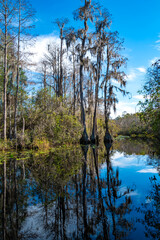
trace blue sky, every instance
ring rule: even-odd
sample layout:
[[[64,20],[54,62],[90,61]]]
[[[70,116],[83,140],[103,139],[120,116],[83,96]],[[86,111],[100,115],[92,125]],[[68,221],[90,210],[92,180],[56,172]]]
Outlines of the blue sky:
[[[99,3],[109,10],[112,15],[112,25],[111,30],[117,30],[122,38],[124,38],[125,55],[128,57],[128,62],[126,72],[128,76],[127,90],[131,92],[132,96],[132,100],[125,97],[119,96],[119,103],[117,107],[117,115],[121,114],[123,111],[134,112],[138,110],[137,103],[141,97],[137,92],[142,86],[144,82],[145,74],[146,69],[149,67],[153,59],[160,57],[160,53],[158,49],[158,43],[160,31],[160,19],[159,15],[160,7],[160,0],[136,0],[132,1],[124,0],[99,0]],[[40,53],[44,47],[39,47],[48,41],[47,40],[59,34],[52,22],[57,18],[64,17],[68,17],[70,20],[70,25],[78,26],[78,23],[73,20],[72,13],[76,9],[82,4],[81,0],[63,0],[59,1],[55,0],[29,0],[37,12],[36,17],[37,18],[35,31],[39,36],[37,40],[38,42],[36,48]]]

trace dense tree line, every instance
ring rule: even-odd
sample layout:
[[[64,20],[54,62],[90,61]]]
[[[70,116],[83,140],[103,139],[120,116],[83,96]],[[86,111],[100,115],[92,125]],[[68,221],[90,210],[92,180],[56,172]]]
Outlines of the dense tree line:
[[[143,100],[139,102],[140,109],[139,113],[133,114],[131,114],[124,112],[121,117],[118,117],[113,121],[114,123],[113,129],[114,135],[119,135],[135,137],[139,137],[144,139],[149,138],[155,138],[160,139],[160,121],[159,123],[160,115],[160,61],[158,60],[150,67],[148,69],[145,78],[145,82],[143,88],[138,92],[143,95]]]
[[[7,138],[24,139],[26,135],[30,138],[39,133],[41,137],[54,132],[57,120],[55,116],[59,116],[63,122],[62,116],[66,115],[71,116],[72,122],[76,122],[75,131],[79,131],[79,121],[81,121],[83,128],[81,143],[98,142],[97,125],[97,118],[98,114],[103,115],[105,131],[104,141],[111,141],[108,124],[111,108],[116,109],[117,97],[116,92],[119,91],[125,95],[126,76],[123,70],[126,63],[127,59],[120,54],[123,49],[123,41],[119,36],[118,32],[112,32],[110,29],[112,21],[110,13],[97,3],[94,3],[90,0],[85,0],[82,6],[77,9],[73,14],[75,21],[79,21],[80,27],[78,28],[67,25],[69,21],[65,18],[57,19],[53,22],[59,27],[59,44],[52,43],[48,44],[46,53],[40,63],[38,69],[44,86],[33,95],[27,93],[26,88],[29,81],[25,72],[27,61],[27,57],[22,50],[24,42],[31,41],[31,37],[35,13],[30,4],[25,0],[6,1],[2,0],[0,3],[1,8],[0,13],[0,24],[1,32],[0,37],[1,52],[0,50],[1,62],[1,70],[0,74],[1,82],[1,106],[3,122],[3,134],[1,128],[1,136],[6,140]],[[42,129],[37,125],[43,123]],[[46,127],[50,126],[49,130],[43,129]],[[67,123],[65,132],[67,132]]]
[[[159,60],[152,64],[152,65],[147,71],[145,83],[142,90],[141,89],[140,93],[143,94],[144,100],[139,103],[141,107],[141,112],[140,116],[142,121],[147,125],[147,128],[151,130],[152,134],[158,138],[160,138],[160,120],[159,122],[160,116],[160,62]]]

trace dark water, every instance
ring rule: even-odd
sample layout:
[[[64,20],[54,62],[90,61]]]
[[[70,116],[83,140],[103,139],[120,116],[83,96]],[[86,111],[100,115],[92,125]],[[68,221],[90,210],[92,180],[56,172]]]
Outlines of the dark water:
[[[152,239],[160,239],[160,160],[158,151],[154,145],[137,142],[126,141],[122,141],[111,146],[102,146],[98,148],[74,146],[69,148],[64,147],[58,148],[48,154],[44,153],[31,152],[23,153],[7,153],[0,156],[1,161],[0,168],[0,239],[13,240],[17,239],[38,240],[69,239],[131,239],[135,240]]]

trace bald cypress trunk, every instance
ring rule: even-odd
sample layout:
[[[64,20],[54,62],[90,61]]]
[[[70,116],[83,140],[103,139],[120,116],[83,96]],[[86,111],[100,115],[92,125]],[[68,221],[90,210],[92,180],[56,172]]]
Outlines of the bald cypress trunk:
[[[88,142],[88,135],[86,129],[85,115],[83,95],[83,66],[81,63],[80,68],[80,92],[81,108],[81,118],[83,126],[83,133],[81,138],[80,141],[81,144],[87,144]],[[83,54],[81,56],[81,60],[79,61],[83,61]]]
[[[18,102],[19,86],[20,75],[19,70],[20,54],[20,40],[21,24],[21,0],[19,0],[19,17],[18,15],[19,19],[18,34],[18,42],[17,57],[17,73],[16,82],[17,80],[16,84],[17,82],[16,90],[15,105],[14,123],[14,137],[16,140],[17,136],[17,116]]]
[[[12,125],[11,121],[12,117],[11,110],[11,103],[12,105],[11,100],[11,93],[9,93],[9,137],[11,141],[12,137]]]
[[[83,90],[83,78],[84,78],[83,74],[84,66],[84,52],[85,46],[87,35],[88,26],[87,23],[87,18],[85,15],[84,22],[84,31],[83,36],[81,49],[80,62],[80,92],[81,108],[81,116],[83,127],[83,133],[81,138],[80,141],[81,144],[87,144],[89,142],[88,137],[87,131],[86,129],[85,112],[84,107]],[[87,0],[85,0],[85,6],[87,6]]]
[[[109,121],[110,107],[109,103],[107,104],[107,100],[108,100],[108,103],[109,101],[109,99],[107,99],[107,89],[107,85],[109,78],[109,67],[110,63],[109,52],[108,45],[107,48],[107,64],[106,79],[104,89],[104,107],[105,123],[105,130],[104,143],[111,143],[113,141],[111,136],[109,132],[109,127],[108,123]]]
[[[63,28],[61,28],[60,33],[61,44],[60,49],[60,74],[59,89],[59,97],[63,97],[63,69],[62,65],[63,57]]]
[[[76,105],[76,80],[75,65],[75,52],[73,52],[73,114],[75,117],[76,108],[75,103]]]
[[[4,8],[5,14],[4,13],[5,26],[4,43],[4,87],[3,85],[4,89],[4,101],[3,116],[4,129],[3,127],[4,140],[6,141],[7,139],[6,131],[7,125],[6,120],[7,122],[7,84],[8,80],[7,71],[7,64],[8,66],[7,60],[8,46],[7,39],[8,35],[8,31],[7,27],[8,28],[7,20],[8,18],[7,11],[8,5],[6,0],[5,10]]]
[[[98,99],[99,83],[100,77],[101,61],[101,51],[99,50],[97,57],[97,77],[96,81],[95,96],[95,105],[94,110],[93,123],[92,134],[90,140],[91,138],[91,142],[95,144],[95,143],[98,144],[99,140],[98,141],[97,128],[97,111]]]
[[[56,19],[55,24],[59,27],[60,33],[60,51],[59,62],[59,66],[60,70],[59,68],[58,87],[58,97],[63,97],[63,53],[64,55],[63,45],[64,33],[63,35],[65,24],[69,23],[67,18],[63,18],[61,19]]]

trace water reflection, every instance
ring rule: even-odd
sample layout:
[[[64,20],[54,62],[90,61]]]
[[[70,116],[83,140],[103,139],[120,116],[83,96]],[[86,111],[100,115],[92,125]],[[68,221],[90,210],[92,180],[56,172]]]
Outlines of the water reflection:
[[[126,139],[119,141],[115,141],[114,144],[114,148],[119,151],[122,152],[124,152],[129,155],[135,154],[138,155],[143,155],[147,154],[151,158],[155,158],[160,156],[160,153],[159,142],[158,142],[139,140]]]
[[[107,195],[105,199],[108,209],[111,214],[112,218],[112,225],[110,222],[110,229],[112,226],[112,234],[114,237],[114,239],[125,239],[125,238],[132,227],[132,223],[126,219],[125,215],[131,211],[131,198],[129,195],[130,191],[133,191],[128,188],[128,189],[122,192],[120,192],[120,188],[122,184],[121,180],[119,178],[119,172],[118,168],[114,173],[110,159],[110,154],[111,154],[110,150],[111,146],[109,145],[105,145],[106,149],[107,155],[106,153],[107,179]]]
[[[26,239],[58,239],[135,239],[134,233],[139,233],[138,227],[133,219],[137,213],[137,207],[139,210],[140,216],[137,221],[141,226],[147,224],[147,215],[151,221],[151,217],[145,208],[141,209],[143,200],[140,199],[139,189],[138,184],[135,192],[132,190],[132,179],[136,176],[141,177],[142,173],[137,165],[129,167],[121,163],[125,161],[127,162],[129,158],[126,154],[115,160],[116,156],[120,153],[114,151],[112,145],[106,145],[104,149],[103,147],[96,148],[92,146],[80,147],[80,146],[68,149],[64,147],[55,150],[49,154],[32,152],[25,154],[22,153],[17,156],[10,156],[6,155],[3,162],[0,166],[0,209],[1,213],[0,224],[0,239],[8,240],[13,239],[17,240]],[[149,205],[153,212],[157,197],[155,197],[153,206]],[[126,180],[126,176],[129,170],[131,178]],[[140,166],[149,163],[147,159]],[[149,230],[154,224],[147,225]],[[115,163],[117,161],[121,167],[117,167]],[[156,208],[157,218],[158,219],[159,213]],[[141,238],[145,239],[149,232]],[[141,231],[145,232],[145,228]],[[134,194],[137,191],[138,195]],[[145,220],[142,219],[145,215]]]
[[[1,226],[0,237],[2,239],[19,239],[19,231],[22,227],[22,223],[26,217],[27,213],[27,200],[28,196],[24,195],[26,194],[26,189],[27,185],[23,178],[23,167],[21,162],[20,166],[15,159],[9,159],[8,162],[5,155],[4,160],[4,161],[0,168],[1,172],[0,185],[1,193],[0,191],[2,201],[1,202],[1,214],[2,218],[0,220],[1,221],[0,226]]]
[[[160,185],[158,181],[157,183],[157,179],[155,176],[151,178],[150,179],[152,186],[151,190],[149,194],[146,198],[146,202],[141,205],[141,208],[138,208],[137,211],[142,213],[144,214],[144,218],[142,219],[138,219],[138,221],[142,223],[145,227],[145,236],[149,239],[160,239]]]

